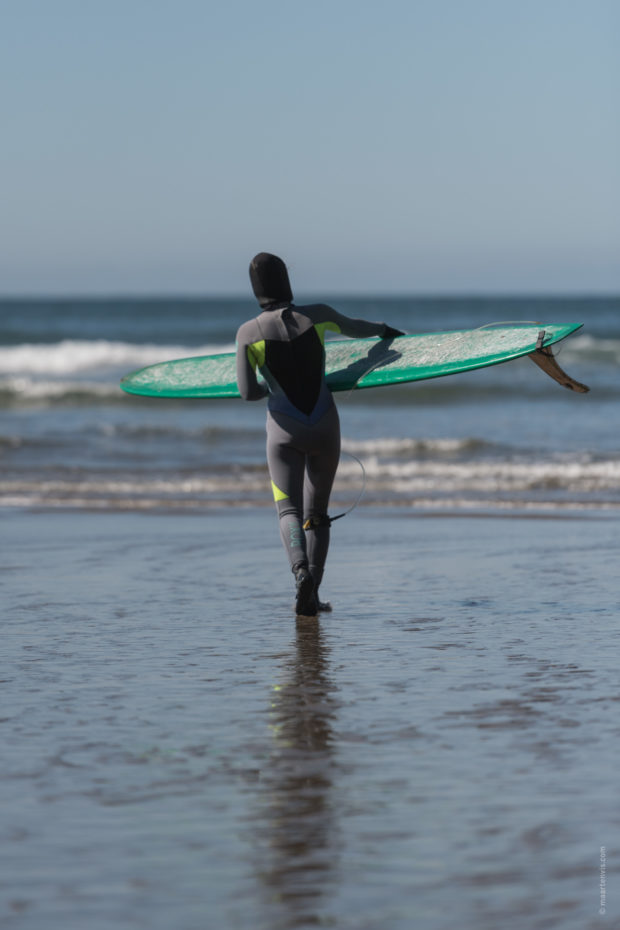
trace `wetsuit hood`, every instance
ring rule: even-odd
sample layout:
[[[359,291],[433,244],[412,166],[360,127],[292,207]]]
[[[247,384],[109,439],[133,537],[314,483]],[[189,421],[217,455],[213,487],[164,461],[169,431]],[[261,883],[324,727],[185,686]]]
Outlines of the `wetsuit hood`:
[[[272,304],[292,303],[293,297],[287,270],[283,261],[278,257],[269,253],[259,253],[252,259],[249,270],[252,287],[255,295],[261,307],[267,310]]]

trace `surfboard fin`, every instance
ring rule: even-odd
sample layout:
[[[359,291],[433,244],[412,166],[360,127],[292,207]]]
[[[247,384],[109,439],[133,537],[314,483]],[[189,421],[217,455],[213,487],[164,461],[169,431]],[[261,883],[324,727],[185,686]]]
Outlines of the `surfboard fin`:
[[[562,386],[579,393],[586,393],[590,391],[589,387],[575,380],[565,373],[558,363],[550,347],[544,347],[540,344],[543,340],[539,339],[539,344],[534,352],[529,354],[529,358],[554,380]]]

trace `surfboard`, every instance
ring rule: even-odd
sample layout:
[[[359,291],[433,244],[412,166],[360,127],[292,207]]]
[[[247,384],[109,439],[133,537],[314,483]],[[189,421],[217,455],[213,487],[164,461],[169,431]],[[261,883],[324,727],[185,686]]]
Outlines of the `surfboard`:
[[[336,339],[325,342],[327,383],[332,391],[342,391],[437,378],[494,365],[528,355],[549,375],[564,386],[579,392],[586,392],[588,388],[568,376],[558,365],[549,347],[578,330],[584,324],[489,324],[476,329],[408,335],[390,339]],[[172,360],[148,366],[124,377],[120,386],[126,392],[139,395],[176,398],[225,398],[240,397],[236,381],[235,352]]]

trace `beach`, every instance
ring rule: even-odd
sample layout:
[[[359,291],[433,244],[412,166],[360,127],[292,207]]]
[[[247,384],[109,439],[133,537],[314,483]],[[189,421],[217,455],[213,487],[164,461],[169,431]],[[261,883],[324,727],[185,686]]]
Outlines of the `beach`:
[[[4,4],[3,237],[0,260],[0,930],[620,930],[620,583],[620,208],[618,115],[620,2],[434,3],[61,3]],[[314,610],[311,585],[320,580],[319,617],[296,617],[294,563],[299,571],[299,613]],[[321,550],[330,526],[332,540],[323,576]],[[304,463],[304,513],[296,509]]]
[[[580,928],[618,926],[617,889],[619,807],[617,793],[618,513],[446,513],[402,507],[362,507],[335,525],[324,591],[335,609],[317,621],[295,622],[292,585],[270,507],[232,507],[192,513],[5,510],[1,519],[3,628],[2,881],[1,924],[11,930],[141,928],[377,928]]]

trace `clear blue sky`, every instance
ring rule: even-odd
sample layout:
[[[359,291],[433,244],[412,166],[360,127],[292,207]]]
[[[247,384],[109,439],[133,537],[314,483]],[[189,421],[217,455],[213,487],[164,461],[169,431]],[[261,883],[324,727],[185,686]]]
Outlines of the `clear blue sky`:
[[[249,258],[259,250],[275,251],[285,257],[298,292],[620,292],[620,2],[616,0],[198,0],[4,0],[0,6],[0,79],[2,102],[0,237],[0,293],[245,293]]]

